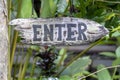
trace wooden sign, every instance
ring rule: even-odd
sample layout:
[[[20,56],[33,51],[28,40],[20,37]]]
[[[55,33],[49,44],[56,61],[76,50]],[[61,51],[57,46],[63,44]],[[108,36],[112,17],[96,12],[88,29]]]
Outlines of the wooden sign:
[[[108,34],[108,30],[103,26],[98,23],[95,22],[90,20],[78,18],[67,17],[64,17],[60,18],[56,18],[44,19],[40,18],[34,19],[35,18],[23,19],[17,19],[13,20],[8,24],[15,26],[15,29],[19,31],[21,33],[20,35],[24,40],[21,41],[24,43],[30,44],[47,45],[73,45],[84,44],[90,42],[92,42]]]

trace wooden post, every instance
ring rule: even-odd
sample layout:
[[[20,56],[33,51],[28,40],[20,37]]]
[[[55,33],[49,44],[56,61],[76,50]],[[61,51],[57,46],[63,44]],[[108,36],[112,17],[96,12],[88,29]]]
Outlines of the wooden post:
[[[7,56],[8,52],[8,36],[7,21],[7,0],[0,0],[0,80],[7,80],[7,76],[8,72],[7,68],[8,66],[8,54]]]

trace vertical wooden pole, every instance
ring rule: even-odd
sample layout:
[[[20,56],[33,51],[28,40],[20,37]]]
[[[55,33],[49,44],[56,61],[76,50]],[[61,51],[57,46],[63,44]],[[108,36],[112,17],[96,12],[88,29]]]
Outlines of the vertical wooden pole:
[[[8,64],[8,54],[7,56],[8,52],[8,36],[7,21],[7,0],[0,0],[0,80],[7,80],[8,68],[7,70]]]

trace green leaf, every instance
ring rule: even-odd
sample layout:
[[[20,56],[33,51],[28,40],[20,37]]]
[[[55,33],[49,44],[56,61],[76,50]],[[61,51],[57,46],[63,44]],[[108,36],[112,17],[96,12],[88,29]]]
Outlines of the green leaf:
[[[99,54],[104,56],[116,58],[116,55],[114,53],[110,52],[102,52]]]
[[[21,10],[20,13],[20,17],[25,18],[31,18],[32,16],[32,1],[30,0],[22,0]],[[35,15],[35,10],[34,12],[34,17],[37,17],[36,13]]]
[[[50,5],[48,0],[41,0],[41,8],[40,15],[41,13],[40,17],[45,18],[47,18],[51,16]]]
[[[115,75],[114,77],[113,75],[113,79],[115,80],[119,80],[120,79],[120,75]]]
[[[40,15],[41,13],[40,17],[43,18],[47,18],[54,17],[56,12],[57,6],[57,1],[51,0],[41,0],[41,8]]]
[[[67,52],[65,48],[62,48],[59,53],[58,58],[54,61],[57,65],[57,67],[59,67],[64,64],[64,61],[67,57],[67,53],[65,52]]]
[[[116,49],[115,53],[116,51],[116,56],[119,57],[120,57],[120,46]]]
[[[60,79],[58,80],[72,80],[70,76],[60,76]]]
[[[49,0],[50,8],[52,18],[54,15],[55,17],[55,15],[57,8],[57,1],[51,0]]]
[[[116,15],[114,14],[116,13],[111,13],[113,12],[106,14],[105,19],[105,21],[109,20]]]
[[[83,74],[86,75],[90,75],[91,73],[92,72],[84,71]],[[97,75],[95,74],[91,75],[90,77],[96,78],[97,80]]]
[[[113,66],[120,65],[120,57],[118,58],[115,60],[114,60],[112,64]]]
[[[77,73],[85,71],[85,70],[91,62],[91,59],[88,57],[82,57],[84,58],[80,58],[75,61],[64,70],[61,74],[62,75],[67,75],[71,76]]]
[[[40,47],[35,45],[32,45],[31,44],[30,49],[37,51],[41,50],[40,49]]]
[[[98,79],[99,80],[112,80],[110,74],[106,68],[105,70],[103,70],[97,73]],[[106,67],[103,65],[99,65],[97,68],[97,70],[101,70],[102,69]]]
[[[112,32],[119,31],[120,30],[120,26],[117,27],[113,29],[112,28]]]
[[[86,13],[86,8],[85,1],[83,0],[79,0],[80,4],[80,9],[82,17],[84,17]]]
[[[119,37],[120,36],[120,32],[119,31],[115,31],[112,35],[112,37]]]
[[[62,56],[66,51],[66,49],[64,48],[62,48],[59,53],[59,56]]]
[[[113,12],[110,13],[106,13],[102,15],[98,16],[97,16],[93,19],[99,22],[104,22],[109,20],[116,15],[114,14],[116,13],[111,13]]]
[[[68,5],[68,4],[67,0],[59,0],[58,2],[57,9],[58,7],[57,12],[62,13],[64,13]]]
[[[77,79],[81,77],[84,76],[83,73],[79,72],[81,73],[74,74],[73,76],[73,80],[79,80]],[[82,80],[84,80],[83,78]]]

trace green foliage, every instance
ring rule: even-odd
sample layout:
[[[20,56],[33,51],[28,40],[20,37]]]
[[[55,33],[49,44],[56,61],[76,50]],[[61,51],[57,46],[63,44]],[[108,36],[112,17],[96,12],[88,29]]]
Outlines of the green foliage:
[[[25,18],[31,18],[32,13],[32,4],[31,0],[22,0],[21,6],[20,17]],[[34,17],[37,17],[34,11],[33,14],[34,12]],[[27,10],[27,11],[26,12],[26,10]]]
[[[18,80],[23,80],[25,77],[25,73],[26,73],[29,62],[30,58],[32,54],[31,49],[28,49],[28,53],[26,55],[24,64],[22,69],[19,74]]]
[[[112,79],[107,69],[103,70],[97,73],[98,79],[99,80],[112,80]],[[97,69],[97,70],[101,70],[102,69],[106,67],[103,65],[99,65]]]
[[[112,35],[112,37],[119,37],[120,35],[119,31],[115,31]]]
[[[116,55],[112,52],[102,52],[99,54],[105,56],[109,57],[116,58]]]
[[[30,47],[31,49],[39,52],[40,48],[40,47],[35,45],[31,45]]]
[[[85,72],[85,70],[91,62],[91,59],[88,57],[84,57],[82,58],[78,58],[80,59],[76,60],[65,69],[61,74],[62,75],[67,75],[72,76],[77,73],[81,72],[81,74],[84,70]]]
[[[64,64],[64,62],[67,57],[67,52],[65,48],[63,48],[59,51],[58,58],[54,61],[57,65],[58,70],[60,67],[61,66],[65,65]]]
[[[72,80],[71,77],[67,76],[62,76],[61,75],[60,80]]]
[[[112,64],[113,66],[117,65],[120,65],[120,58],[118,58],[114,60]]]
[[[110,52],[103,52],[100,54],[109,57],[115,58],[115,59],[112,64],[112,66],[116,66],[120,64],[120,46],[119,48],[120,42],[120,1],[118,0],[73,0],[73,3],[70,3],[70,0],[41,0],[40,17],[43,18],[51,18],[57,16],[70,16],[80,18],[86,18],[97,21],[98,22],[102,24],[108,28],[110,32],[109,37],[105,40],[101,41],[104,43],[109,42],[107,43],[113,44],[118,46],[118,47],[115,52],[116,53]],[[117,68],[116,68],[111,72],[113,72],[113,76],[112,73],[110,76],[110,74],[106,67],[102,65],[99,65],[97,69],[101,71],[99,72],[97,72],[97,76],[89,72],[87,73],[85,73],[87,67],[91,64],[91,60],[90,57],[81,57],[81,55],[85,54],[89,49],[98,44],[96,43],[85,50],[76,56],[75,58],[68,62],[70,64],[66,65],[65,64],[65,59],[69,57],[66,49],[61,49],[59,52],[58,57],[54,62],[57,66],[58,71],[56,73],[60,80],[77,80],[77,78],[83,76],[83,77],[87,75],[91,77],[95,78],[99,80],[110,80],[119,79],[120,77],[120,76],[115,74],[117,70]],[[28,51],[27,54],[22,55],[22,57],[20,63],[17,63],[18,58],[17,57],[16,64],[19,64],[19,67],[12,67],[16,46],[17,41],[18,37],[18,33],[10,29],[12,28],[9,28],[10,32],[11,52],[10,50],[10,68],[9,68],[12,73],[12,69],[15,71],[13,76],[12,77],[10,73],[9,75],[14,79],[15,79],[18,73],[17,80],[42,80],[42,74],[39,74],[40,70],[36,68],[35,64],[37,60],[35,58],[32,67],[29,67],[29,61],[31,56],[31,50],[37,51],[39,52],[42,50],[41,47],[35,46],[31,46]],[[31,0],[8,0],[9,4],[8,7],[10,10],[8,11],[9,19],[20,18],[27,18],[36,17],[36,14],[34,9],[32,13],[32,5]],[[34,73],[35,73],[41,76],[37,77],[33,78]],[[30,74],[30,76],[26,77],[26,74],[25,74],[28,70]],[[72,13],[70,11],[71,6],[74,9]],[[112,39],[113,38],[117,41],[113,41]],[[43,78],[45,80],[49,78]],[[76,78],[75,78],[73,77],[78,77]],[[70,5],[72,4],[73,6]],[[22,52],[24,51],[19,51]],[[33,16],[32,14],[33,12]]]
[[[23,80],[36,80],[36,78],[26,78]]]
[[[56,10],[57,6],[54,1],[55,0],[41,0],[41,8],[40,17],[43,18],[48,18],[56,16],[55,15]]]
[[[64,13],[68,5],[68,4],[67,0],[59,0],[57,5],[58,7],[57,8],[57,12],[60,13]]]
[[[115,59],[112,64],[114,66],[119,65],[120,63],[120,55],[119,57],[120,51],[119,52],[120,48],[119,46],[115,51],[115,53],[109,52],[102,52],[99,54],[105,56],[110,57],[115,58]]]
[[[116,51],[116,55],[119,59],[120,55],[120,46],[116,49],[115,53]]]

